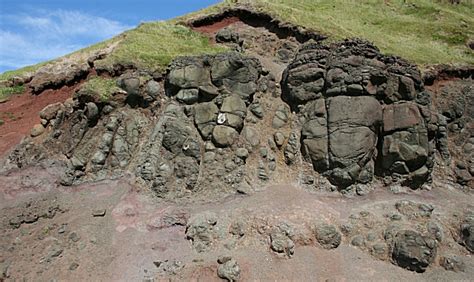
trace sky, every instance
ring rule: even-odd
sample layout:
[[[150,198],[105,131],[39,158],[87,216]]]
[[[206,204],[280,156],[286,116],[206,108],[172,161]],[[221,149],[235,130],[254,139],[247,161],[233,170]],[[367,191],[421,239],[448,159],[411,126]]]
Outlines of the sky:
[[[170,19],[220,2],[220,0],[84,0],[0,0],[0,73],[6,71],[56,58],[82,48],[107,39],[124,31],[136,27],[140,22]]]

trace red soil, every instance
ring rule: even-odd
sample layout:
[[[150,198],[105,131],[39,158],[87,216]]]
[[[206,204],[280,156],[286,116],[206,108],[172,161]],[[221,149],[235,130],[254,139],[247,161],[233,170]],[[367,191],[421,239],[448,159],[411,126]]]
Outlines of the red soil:
[[[215,22],[215,23],[208,25],[197,27],[193,27],[192,29],[199,32],[207,34],[214,34],[221,29],[230,25],[234,23],[242,21],[237,17],[230,17],[228,18],[224,18],[223,20]]]
[[[64,102],[67,98],[71,97],[80,84],[77,84],[73,86],[64,86],[57,90],[47,90],[39,95],[33,95],[28,92],[18,95],[12,96],[11,99],[6,102],[0,104],[0,117],[4,122],[4,124],[0,126],[0,156],[4,155],[20,142],[23,137],[28,134],[34,125],[40,123],[40,118],[38,113],[46,106],[57,102]]]

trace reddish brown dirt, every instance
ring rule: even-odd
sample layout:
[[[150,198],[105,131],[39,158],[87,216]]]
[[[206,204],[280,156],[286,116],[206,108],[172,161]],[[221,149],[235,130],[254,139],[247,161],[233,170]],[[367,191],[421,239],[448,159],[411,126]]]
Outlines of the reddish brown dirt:
[[[242,21],[237,17],[230,17],[224,19],[220,21],[218,21],[210,25],[208,25],[197,27],[193,27],[192,29],[199,32],[207,34],[214,34],[221,29],[230,25],[234,23]]]
[[[64,102],[67,98],[71,97],[80,84],[77,84],[73,86],[64,86],[57,90],[47,90],[39,95],[33,95],[27,92],[20,95],[14,95],[9,101],[0,104],[0,117],[4,122],[4,124],[0,126],[0,157],[12,149],[15,145],[19,143],[24,136],[28,135],[32,127],[40,122],[40,118],[38,114],[43,108],[50,104],[58,102]]]

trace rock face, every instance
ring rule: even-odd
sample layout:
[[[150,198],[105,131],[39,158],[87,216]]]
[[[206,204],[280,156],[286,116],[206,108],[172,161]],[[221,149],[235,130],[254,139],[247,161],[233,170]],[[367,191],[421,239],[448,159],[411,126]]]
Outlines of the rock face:
[[[362,40],[348,40],[331,45],[324,45],[311,41],[303,44],[293,60],[284,71],[280,89],[275,86],[275,76],[263,68],[259,59],[236,52],[177,58],[170,64],[167,74],[159,80],[138,71],[125,72],[116,81],[121,90],[117,90],[107,102],[80,88],[73,99],[61,104],[50,105],[40,113],[44,133],[38,138],[27,140],[11,153],[7,162],[10,166],[19,167],[52,158],[64,162],[65,171],[60,181],[64,186],[122,176],[126,174],[134,175],[137,183],[153,190],[159,198],[183,198],[200,193],[205,198],[236,193],[250,193],[259,184],[290,178],[308,184],[315,184],[315,177],[323,176],[340,189],[345,189],[353,185],[361,196],[370,190],[358,184],[369,184],[375,176],[383,177],[386,184],[396,183],[417,188],[429,181],[433,165],[434,150],[446,148],[446,124],[431,108],[429,94],[425,91],[418,69],[401,59],[381,55],[376,47]],[[316,175],[301,176],[296,172],[308,164],[313,166]],[[460,174],[468,178],[469,166],[460,165]],[[41,133],[36,129],[33,136]]]
[[[238,53],[226,53],[213,56],[188,57],[176,59],[171,65],[164,84],[138,72],[128,72],[118,78],[117,85],[124,90],[116,94],[108,101],[100,101],[86,91],[79,89],[74,100],[67,103],[48,106],[40,114],[48,136],[36,146],[21,145],[10,155],[9,162],[18,167],[58,154],[66,157],[64,175],[61,180],[62,185],[71,185],[120,176],[127,171],[134,174],[140,183],[152,189],[160,197],[181,197],[193,191],[198,191],[203,187],[226,194],[239,188],[244,177],[244,160],[236,156],[236,148],[232,145],[242,142],[240,134],[243,130],[246,117],[262,76],[262,68],[258,60]],[[242,138],[247,137],[252,130],[247,128]],[[34,138],[42,133],[35,129],[33,133]],[[43,152],[49,152],[51,156],[45,156]],[[163,86],[167,96],[162,95]],[[143,109],[152,110],[153,115]],[[258,136],[254,132],[252,141]]]
[[[328,176],[331,182],[340,187],[346,187],[354,183],[369,183],[375,174],[391,177],[395,181],[402,181],[414,187],[418,187],[429,179],[435,142],[432,131],[437,131],[437,126],[428,127],[433,118],[429,111],[429,104],[423,105],[415,101],[424,91],[420,73],[415,67],[400,59],[381,55],[377,48],[366,42],[348,40],[327,47],[316,43],[308,43],[303,46],[283,74],[282,87],[282,98],[300,115],[303,150],[308,159],[312,162],[314,169]]]

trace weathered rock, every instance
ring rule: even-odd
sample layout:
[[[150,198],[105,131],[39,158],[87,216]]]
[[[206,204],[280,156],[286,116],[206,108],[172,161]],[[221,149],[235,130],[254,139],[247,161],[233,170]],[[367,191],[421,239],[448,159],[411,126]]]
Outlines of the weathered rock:
[[[264,117],[264,112],[263,108],[259,102],[258,101],[256,102],[254,101],[249,107],[251,112],[257,117],[261,119]]]
[[[440,258],[440,265],[444,268],[449,271],[460,272],[464,272],[466,267],[463,258],[456,255],[447,255]]]
[[[282,105],[278,107],[275,113],[272,123],[273,128],[278,129],[284,126],[288,121],[290,112],[288,107],[284,105]]]
[[[295,245],[292,239],[291,239],[294,234],[293,229],[287,223],[282,223],[272,229],[271,234],[270,232],[271,247],[273,251],[284,254],[288,257],[291,258],[294,254]]]
[[[242,131],[242,134],[247,143],[252,147],[255,147],[259,145],[260,143],[260,137],[258,132],[255,128],[247,126],[245,126]]]
[[[363,246],[365,244],[365,240],[363,236],[359,235],[357,235],[353,237],[351,241],[351,245],[359,247]]]
[[[474,213],[469,216],[468,214],[467,218],[461,226],[461,243],[472,253],[474,253]]]
[[[216,33],[216,42],[221,43],[239,43],[239,34],[235,32],[228,28],[223,28]]]
[[[122,76],[117,80],[117,85],[124,90],[130,95],[139,95],[140,89],[140,79],[132,74],[126,74]]]
[[[86,62],[78,64],[71,62],[68,60],[63,60],[62,62],[53,64],[49,64],[39,69],[35,74],[29,84],[29,86],[34,93],[39,93],[46,89],[55,88],[72,83],[73,82],[85,77],[88,74],[89,68],[88,64]]]
[[[219,265],[217,270],[217,274],[219,277],[228,281],[238,281],[240,278],[240,271],[241,273],[240,267],[237,262],[233,258],[229,257],[224,257],[226,258],[220,258],[218,261]]]
[[[257,82],[261,72],[262,72],[262,68],[258,60],[253,58],[245,57],[238,53],[233,52],[231,53],[218,54],[213,59],[211,67],[211,75],[212,83],[216,86],[225,88],[231,93],[239,95],[242,99],[246,100],[256,92],[257,88]]]
[[[43,134],[45,130],[44,126],[41,124],[38,124],[34,125],[30,132],[30,136],[32,137],[36,137]]]
[[[165,260],[163,261],[154,261],[153,263],[158,269],[158,271],[164,273],[168,275],[175,275],[179,273],[185,266],[185,264],[181,261],[175,260],[169,261],[171,260]]]
[[[417,203],[407,200],[402,200],[397,202],[396,202],[395,206],[398,211],[402,214],[406,216],[410,219],[421,218],[427,218],[431,217],[431,215],[435,207],[431,204]]]
[[[336,248],[340,245],[341,241],[341,235],[335,226],[327,224],[318,224],[315,228],[315,234],[317,242],[324,248],[327,249],[331,249]]]
[[[217,122],[217,118],[219,110],[217,106],[211,102],[206,103],[200,103],[195,106],[195,111],[194,120],[197,127],[204,139],[207,139],[211,134]]]
[[[92,211],[92,216],[95,217],[104,217],[106,214],[106,209],[96,209]]]
[[[205,252],[211,249],[213,243],[216,237],[216,233],[217,215],[211,212],[203,212],[205,213],[196,214],[190,218],[186,227],[186,238],[192,241],[193,248],[198,252]]]
[[[441,225],[433,221],[430,221],[427,225],[427,229],[428,233],[432,235],[438,242],[442,242],[444,239],[444,233],[443,229]]]
[[[401,175],[407,184],[415,188],[428,181],[432,166],[432,151],[429,147],[428,129],[417,103],[411,102],[423,89],[420,72],[413,66],[402,60],[385,57],[370,43],[358,40],[346,40],[346,41],[327,46],[309,42],[303,45],[294,59],[284,72],[282,82],[282,97],[299,115],[300,120],[303,125],[301,133],[304,154],[313,164],[314,169],[329,176],[331,183],[343,188],[357,182],[366,183],[371,181],[375,172],[375,167],[383,167],[376,172],[382,175]],[[383,139],[382,152],[376,148],[379,139]],[[275,118],[277,128],[285,123]],[[424,107],[430,104],[421,100]]]
[[[423,167],[427,162],[429,154],[427,133],[425,128],[421,127],[417,127],[409,131],[399,131],[384,137],[382,149],[382,154],[383,158],[382,163],[383,168],[388,173],[393,172],[401,174],[404,174],[415,171]],[[422,179],[421,179],[420,183],[413,183],[418,185],[426,180],[429,175],[429,171],[426,169],[426,175],[419,174]]]
[[[396,264],[403,268],[413,271],[420,272],[424,272],[429,265],[434,261],[437,251],[436,241],[432,239],[422,236],[415,231],[407,230],[398,232],[394,240],[394,244],[392,254],[392,258]]]
[[[199,91],[196,89],[181,89],[176,96],[176,99],[181,102],[187,104],[193,104],[197,102],[198,100]]]
[[[385,132],[390,132],[390,131],[407,129],[423,123],[423,120],[416,104],[412,103],[402,103],[400,104],[394,104],[385,106],[383,112],[383,128]]]
[[[291,164],[296,160],[299,149],[298,136],[296,132],[291,132],[288,142],[285,148],[284,154],[286,163]]]
[[[51,104],[43,108],[39,114],[41,118],[46,120],[48,121],[55,118],[58,111],[63,109],[64,108],[63,104],[58,102],[58,103]]]
[[[305,64],[286,69],[283,75],[283,80],[287,82],[285,85],[286,89],[284,99],[285,97],[288,102],[297,104],[304,103],[321,97],[324,86],[326,71],[317,62],[313,63]]]
[[[170,66],[170,70],[167,76],[167,84],[171,88],[166,91],[171,91],[173,95],[181,89],[198,88],[201,86],[207,86],[211,85],[210,78],[210,74],[209,69],[205,67],[204,63],[204,59],[200,57],[182,57],[174,60]]]
[[[276,132],[274,135],[274,141],[277,146],[280,147],[284,144],[285,138],[284,134],[280,132]]]
[[[238,148],[236,151],[236,153],[237,157],[238,157],[244,160],[247,159],[247,158],[249,154],[248,150],[244,148]]]
[[[245,116],[246,110],[246,105],[244,100],[237,95],[231,95],[231,96],[224,98],[221,108],[221,112],[230,113],[232,113],[239,116]]]
[[[218,125],[214,129],[212,135],[212,139],[216,146],[223,147],[227,147],[233,144],[239,134],[236,130],[230,127]]]
[[[89,121],[94,122],[98,119],[99,115],[99,110],[96,104],[92,102],[90,102],[86,104],[86,112],[85,110],[86,115],[89,120]]]
[[[146,87],[146,91],[147,95],[153,98],[153,99],[157,99],[160,94],[161,94],[162,90],[161,84],[153,80],[151,80],[147,82]]]
[[[185,142],[191,134],[191,130],[189,126],[185,123],[181,121],[177,120],[169,120],[164,127],[165,129],[162,142],[164,148],[176,154],[182,151],[183,146]]]
[[[73,271],[77,269],[79,266],[79,264],[75,262],[71,263],[71,265],[69,266],[69,270]]]

